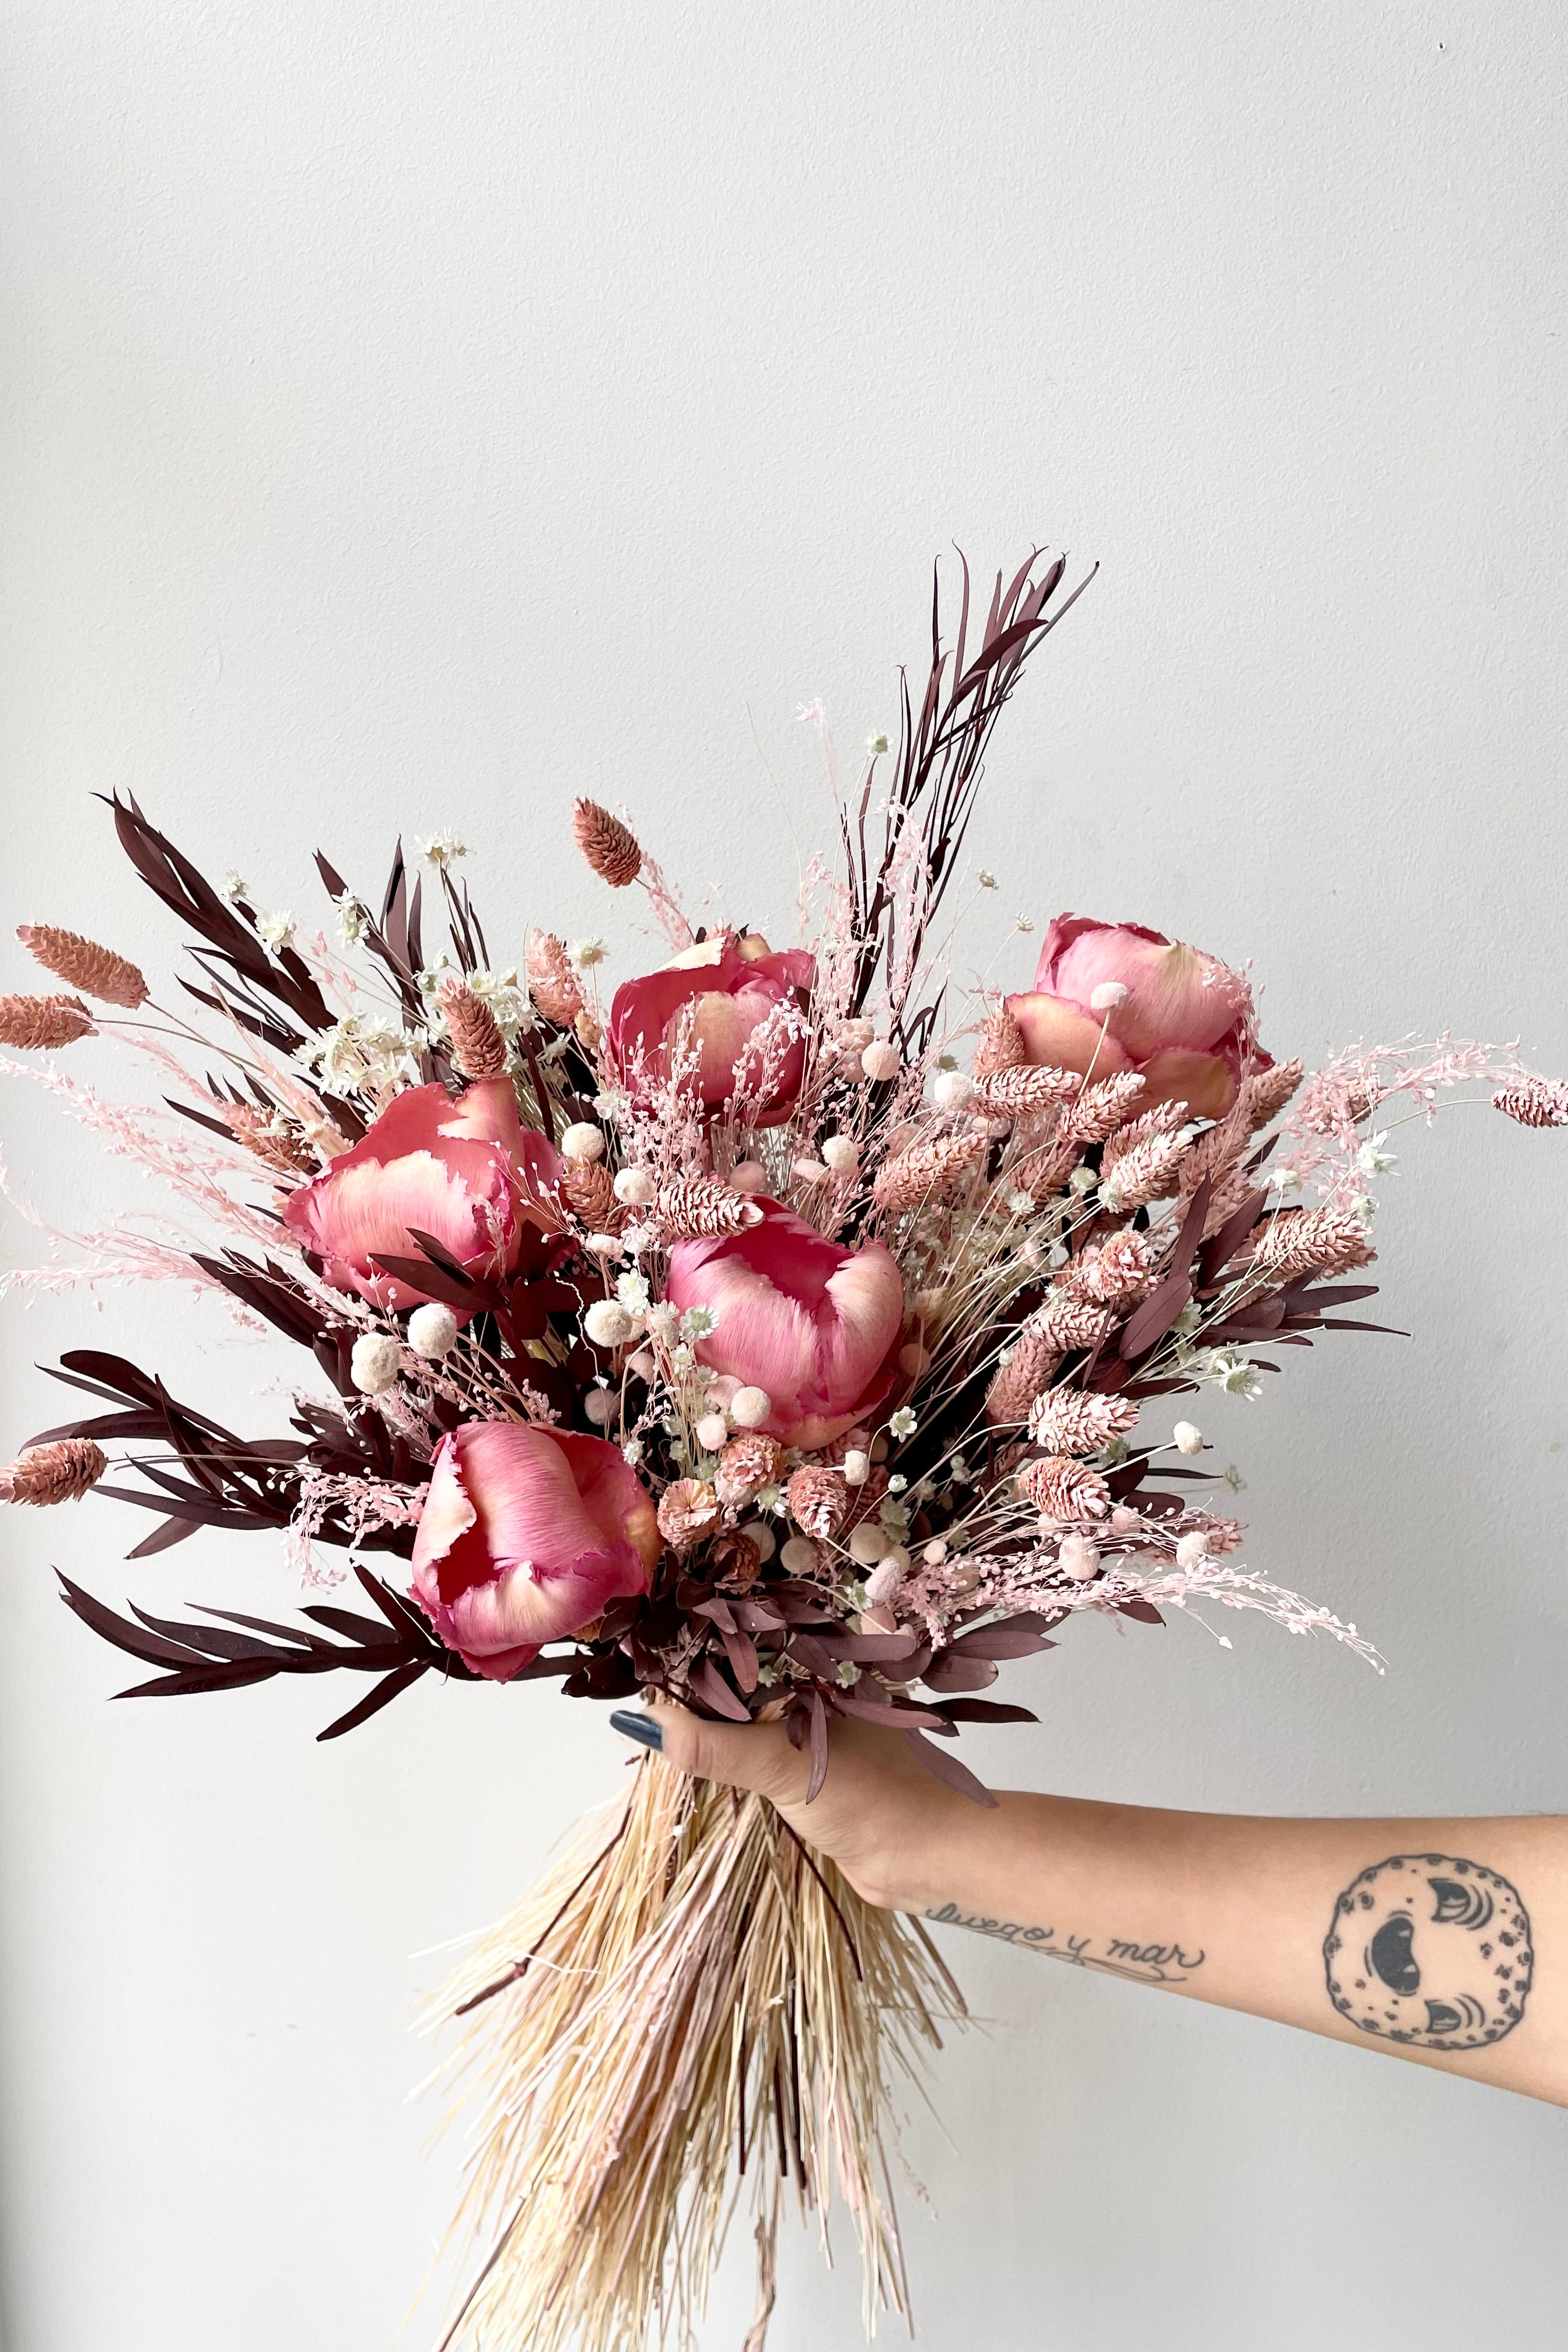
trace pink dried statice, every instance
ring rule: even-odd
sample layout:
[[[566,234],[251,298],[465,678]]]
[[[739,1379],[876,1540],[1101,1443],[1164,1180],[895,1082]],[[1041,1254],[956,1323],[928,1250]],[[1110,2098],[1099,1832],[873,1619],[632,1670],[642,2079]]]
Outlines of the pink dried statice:
[[[95,999],[132,1012],[147,1001],[149,990],[140,969],[129,960],[74,931],[49,925],[21,925],[16,935],[38,963],[71,988]]]
[[[80,1498],[97,1483],[108,1466],[106,1454],[94,1441],[69,1437],[26,1448],[11,1464],[0,1469],[0,1501],[46,1507]]]
[[[1127,1434],[1137,1423],[1140,1409],[1136,1401],[1122,1396],[1063,1389],[1048,1392],[1036,1399],[1030,1420],[1030,1440],[1052,1455],[1087,1455],[1100,1451],[1117,1437]]]

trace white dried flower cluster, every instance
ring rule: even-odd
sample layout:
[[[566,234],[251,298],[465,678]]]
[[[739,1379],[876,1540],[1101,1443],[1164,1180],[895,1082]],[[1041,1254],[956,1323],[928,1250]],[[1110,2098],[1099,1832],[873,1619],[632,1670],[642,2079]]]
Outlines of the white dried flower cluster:
[[[448,831],[437,831],[427,836],[416,837],[414,844],[416,853],[426,863],[440,868],[467,856],[466,845],[454,834]]]
[[[345,950],[352,950],[359,947],[365,938],[369,924],[368,914],[363,904],[352,891],[345,891],[332,901],[336,916],[339,941]]]
[[[348,1015],[301,1048],[297,1057],[300,1066],[319,1078],[327,1091],[339,1094],[360,1092],[380,1102],[406,1087],[419,1083],[420,1072],[418,1051],[420,1041],[382,1021],[368,1016]]]
[[[256,920],[256,930],[265,944],[276,950],[292,945],[297,930],[297,923],[291,913],[284,908],[259,914]]]
[[[585,971],[593,969],[605,961],[608,954],[608,944],[602,937],[584,937],[571,943],[568,950],[570,961],[576,969]]]

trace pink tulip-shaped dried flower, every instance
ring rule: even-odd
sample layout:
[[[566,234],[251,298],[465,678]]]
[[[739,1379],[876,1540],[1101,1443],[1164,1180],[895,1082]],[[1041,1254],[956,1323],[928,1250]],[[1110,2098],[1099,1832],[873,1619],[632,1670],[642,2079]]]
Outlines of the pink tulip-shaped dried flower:
[[[642,869],[643,853],[628,827],[602,805],[582,796],[574,803],[572,827],[575,842],[594,871],[612,887],[620,888],[634,884]]]
[[[659,1532],[672,1549],[681,1553],[689,1550],[719,1524],[720,1506],[715,1488],[706,1481],[689,1477],[677,1480],[667,1488],[658,1504],[657,1517]]]
[[[94,1441],[72,1437],[26,1448],[11,1464],[0,1469],[0,1501],[47,1507],[82,1497],[98,1481],[108,1466],[106,1455]]]
[[[571,1027],[585,1008],[583,992],[564,943],[557,936],[536,928],[528,934],[525,960],[531,999],[546,1019],[562,1027]]]
[[[984,1158],[989,1145],[984,1135],[970,1133],[919,1144],[887,1163],[879,1172],[871,1188],[876,1206],[895,1215],[929,1200],[941,1199],[959,1189]]]
[[[454,1062],[462,1075],[473,1081],[500,1078],[506,1069],[507,1051],[504,1038],[491,1009],[458,975],[447,975],[441,980],[437,993],[450,1033]]]
[[[1038,1397],[1030,1418],[1030,1440],[1053,1455],[1087,1455],[1100,1451],[1113,1439],[1130,1433],[1140,1418],[1137,1402],[1120,1396],[1063,1389]]]
[[[1110,1493],[1104,1478],[1077,1461],[1063,1457],[1047,1456],[1027,1462],[1016,1475],[1015,1484],[1021,1496],[1047,1517],[1058,1520],[1106,1517],[1110,1508]]]
[[[793,1473],[785,1493],[791,1517],[805,1534],[820,1540],[833,1537],[843,1523],[848,1506],[848,1488],[841,1472],[819,1465],[806,1465]]]
[[[1280,1212],[1255,1229],[1245,1255],[1253,1272],[1289,1276],[1344,1272],[1372,1263],[1375,1255],[1366,1226],[1354,1215],[1332,1209]]]
[[[11,994],[0,996],[0,1045],[28,1050],[45,1050],[62,1046],[93,1033],[93,1023],[88,1009],[75,998],[64,995],[43,996]]]
[[[1133,1071],[1088,1083],[1063,1113],[1058,1131],[1063,1139],[1087,1144],[1103,1141],[1123,1125],[1144,1090],[1145,1079]]]
[[[1520,1124],[1535,1129],[1568,1126],[1568,1084],[1531,1076],[1501,1087],[1491,1097],[1494,1107]]]
[[[41,965],[69,986],[96,1000],[133,1011],[146,1002],[149,992],[144,976],[132,961],[73,931],[48,925],[21,925],[16,936]]]
[[[784,1465],[784,1449],[776,1440],[759,1432],[748,1432],[731,1438],[718,1457],[713,1482],[720,1500],[726,1508],[740,1508],[752,1502],[764,1486],[777,1482]]]
[[[763,1212],[754,1200],[713,1179],[700,1176],[683,1179],[662,1187],[657,1196],[657,1213],[669,1234],[676,1237],[696,1237],[734,1234],[762,1222]]]
[[[1247,1116],[1250,1131],[1255,1132],[1273,1119],[1291,1099],[1302,1082],[1304,1066],[1299,1056],[1264,1070],[1252,1072],[1246,1083]]]

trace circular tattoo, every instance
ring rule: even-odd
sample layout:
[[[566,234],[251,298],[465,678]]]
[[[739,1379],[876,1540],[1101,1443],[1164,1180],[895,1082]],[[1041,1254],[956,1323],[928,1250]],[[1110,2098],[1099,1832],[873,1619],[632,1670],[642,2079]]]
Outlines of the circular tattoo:
[[[1533,1957],[1529,1919],[1517,1890],[1503,1876],[1469,1860],[1430,1853],[1394,1856],[1363,1872],[1339,1897],[1323,1948],[1329,1993],[1336,2009],[1360,2031],[1418,2048],[1454,2051],[1479,2048],[1503,2038],[1521,2019],[1531,1980]]]

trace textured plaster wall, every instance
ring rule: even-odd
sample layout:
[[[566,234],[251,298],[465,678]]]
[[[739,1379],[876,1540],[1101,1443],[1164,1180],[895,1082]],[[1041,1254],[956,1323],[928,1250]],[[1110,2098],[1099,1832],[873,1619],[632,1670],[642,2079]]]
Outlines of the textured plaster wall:
[[[722,908],[787,936],[797,861],[828,825],[818,753],[795,709],[820,693],[849,745],[891,716],[896,662],[920,662],[931,560],[957,540],[984,568],[1047,541],[1102,570],[1008,714],[972,846],[1004,885],[969,925],[962,962],[1022,983],[1030,944],[983,921],[1071,907],[1143,919],[1257,966],[1278,1051],[1450,1024],[1563,1066],[1563,18],[1552,6],[801,1],[740,6],[541,0],[19,0],[5,23],[5,918],[79,925],[165,968],[174,935],[117,856],[94,793],[128,788],[201,859],[305,916],[314,845],[369,884],[398,828],[461,827],[494,931],[609,929],[621,975],[640,951],[565,842],[571,794],[628,802],[662,859]],[[406,2019],[439,1943],[504,1908],[578,1806],[615,1787],[623,1759],[599,1712],[536,1695],[425,1690],[341,1747],[313,1747],[329,1699],[306,1686],[161,1707],[104,1704],[126,1676],[51,1597],[51,1564],[151,1601],[287,1602],[273,1545],[205,1540],[128,1571],[129,1514],[97,1505],[1,1528],[0,2305],[8,2352],[374,2352],[391,2343],[447,2206],[451,2157],[423,2162]],[[1246,1477],[1255,1559],[1372,1630],[1391,1673],[1234,1621],[1229,1652],[1192,1623],[1121,1639],[1097,1624],[1015,1676],[1043,1720],[973,1742],[992,1778],[1110,1797],[1227,1808],[1458,1811],[1567,1806],[1563,1147],[1466,1111],[1430,1137],[1407,1129],[1382,1220],[1387,1318],[1416,1333],[1299,1357],[1265,1402],[1208,1416]],[[1399,2352],[1558,2338],[1567,2140],[1561,2113],[967,1942],[953,1952],[984,2025],[948,2060],[910,2146],[936,2216],[905,2200],[923,2341],[942,2352],[1306,2352],[1326,2339]],[[263,1425],[288,1360],[164,1288],[9,1307],[3,1357],[6,1445],[55,1413],[34,1361],[73,1343],[120,1344]],[[68,1224],[154,1194],[19,1088],[3,1110],[16,1185]],[[857,2293],[790,2240],[776,2352],[858,2341]],[[738,2342],[752,2296],[739,2248],[703,2331],[704,2352]]]

